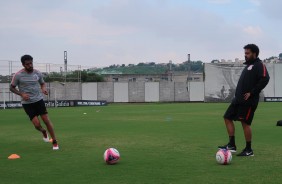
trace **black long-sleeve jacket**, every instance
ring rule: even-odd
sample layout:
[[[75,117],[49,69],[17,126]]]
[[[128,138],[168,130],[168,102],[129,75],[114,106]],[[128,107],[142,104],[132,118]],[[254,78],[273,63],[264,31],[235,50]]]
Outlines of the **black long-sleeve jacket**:
[[[243,70],[239,80],[237,86],[235,94],[235,99],[234,99],[236,104],[249,105],[256,105],[259,101],[259,95],[261,91],[265,88],[268,83],[270,79],[268,72],[265,65],[262,62],[259,58],[256,59],[250,62],[245,62],[246,66]],[[251,95],[249,99],[248,100],[244,100],[244,94],[246,94],[247,93],[251,93]]]

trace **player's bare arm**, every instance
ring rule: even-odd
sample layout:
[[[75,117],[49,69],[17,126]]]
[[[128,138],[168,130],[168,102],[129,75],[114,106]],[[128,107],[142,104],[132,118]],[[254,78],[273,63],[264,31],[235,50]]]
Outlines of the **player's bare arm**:
[[[41,86],[41,90],[43,94],[48,95],[48,92],[46,88],[46,84],[44,83],[42,83]]]
[[[13,93],[18,95],[22,97],[24,101],[30,100],[29,99],[29,95],[25,93],[22,93],[18,90],[17,90],[15,86],[11,85],[10,87],[10,91],[13,92]]]
[[[245,93],[244,95],[244,99],[247,100],[250,98],[251,95],[250,91],[249,93]]]

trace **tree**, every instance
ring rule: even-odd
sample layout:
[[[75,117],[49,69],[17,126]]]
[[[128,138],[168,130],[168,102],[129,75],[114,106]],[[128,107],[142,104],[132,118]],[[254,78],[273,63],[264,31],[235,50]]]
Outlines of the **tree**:
[[[103,77],[93,72],[88,72],[84,70],[82,71],[81,72],[81,81],[84,82],[103,82]]]
[[[45,82],[53,82],[57,81],[60,82],[64,82],[65,80],[68,82],[77,82],[79,78],[79,73],[80,72],[81,76],[81,81],[84,82],[103,82],[104,80],[102,76],[90,71],[91,72],[85,70],[81,71],[82,72],[78,71],[74,71],[67,73],[66,77],[62,74],[58,72],[52,72],[45,76],[44,78]]]
[[[145,66],[147,64],[140,62],[142,63],[138,63],[137,66]]]

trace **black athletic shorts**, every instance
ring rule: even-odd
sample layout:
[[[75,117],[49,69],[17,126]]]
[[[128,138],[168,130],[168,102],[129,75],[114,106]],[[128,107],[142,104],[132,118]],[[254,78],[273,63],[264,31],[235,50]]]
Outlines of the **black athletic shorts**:
[[[29,116],[30,120],[31,120],[35,117],[41,115],[47,114],[48,113],[44,102],[43,99],[39,101],[34,103],[28,104],[22,104],[23,107],[27,115]]]
[[[231,120],[238,121],[242,121],[249,125],[251,125],[254,115],[255,112],[257,107],[257,103],[256,105],[244,105],[231,103],[227,110],[226,111],[224,115],[224,118]]]

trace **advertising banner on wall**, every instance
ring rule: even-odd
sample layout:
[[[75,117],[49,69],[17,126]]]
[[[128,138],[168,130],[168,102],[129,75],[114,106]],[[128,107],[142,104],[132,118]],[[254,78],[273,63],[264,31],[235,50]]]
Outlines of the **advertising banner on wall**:
[[[107,103],[106,101],[102,101],[84,100],[60,100],[56,101],[45,101],[46,108],[47,107],[69,107],[86,106],[103,106],[107,105]],[[0,102],[0,107],[1,109],[8,108],[6,109],[17,108],[21,108],[22,106],[21,102],[15,101],[11,101],[13,102]]]
[[[230,102],[234,96],[237,83],[244,67],[244,65],[226,64],[205,64],[205,101],[208,102]]]
[[[230,64],[213,64],[209,63],[211,64],[205,64],[205,101],[208,102],[230,102],[233,98],[234,97],[237,84],[243,69],[244,69],[245,65],[241,64],[234,63]],[[274,96],[274,78],[273,74],[274,66],[273,64],[267,64],[266,66],[270,76],[270,80],[269,83],[265,89],[261,92],[260,96],[263,101],[264,96],[265,97]]]
[[[266,102],[282,102],[282,97],[265,97],[264,100]]]

